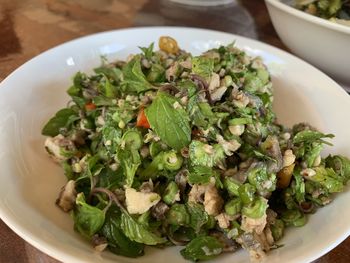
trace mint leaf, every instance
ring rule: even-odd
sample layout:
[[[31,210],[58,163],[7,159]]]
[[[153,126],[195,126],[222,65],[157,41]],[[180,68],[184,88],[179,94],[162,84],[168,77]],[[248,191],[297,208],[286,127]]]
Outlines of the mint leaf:
[[[214,60],[206,57],[197,56],[199,57],[193,57],[192,60],[192,72],[204,78],[208,81],[211,76],[212,73],[214,68]]]
[[[124,66],[122,71],[124,80],[123,79],[122,86],[123,84],[125,90],[129,92],[135,92],[139,93],[148,90],[152,88],[152,85],[147,81],[145,76],[141,68],[141,59],[140,55],[137,55],[129,62]]]
[[[189,243],[187,245],[185,249],[181,250],[181,253],[184,258],[190,260],[194,261],[201,260],[207,260],[215,258],[218,255],[222,253],[223,249],[223,244],[216,239],[216,238],[208,236],[201,236],[194,239]]]
[[[64,128],[65,127],[75,120],[79,118],[76,112],[73,110],[69,108],[64,108],[66,109],[62,109],[55,114],[55,116],[50,119],[46,124],[42,130],[42,135],[48,136],[52,136],[53,137],[59,134],[59,132],[60,128]]]
[[[74,228],[80,233],[87,238],[91,238],[96,232],[98,232],[103,225],[105,220],[105,213],[101,210],[96,207],[90,205],[86,203],[84,193],[79,193],[76,199],[76,207],[73,212],[74,224]]]
[[[166,239],[158,236],[153,233],[146,228],[145,226],[140,224],[135,220],[128,214],[124,212],[121,216],[121,228],[125,235],[131,240],[148,245],[154,245],[166,242]]]
[[[191,139],[191,128],[189,123],[189,119],[188,115],[184,109],[180,108],[175,108],[174,106],[177,102],[175,98],[163,92],[159,92],[157,96],[150,106],[145,109],[145,113],[152,129],[153,129],[163,142],[172,148],[178,150],[186,146],[190,143]]]
[[[104,224],[101,230],[101,232],[108,242],[109,250],[116,254],[125,256],[130,257],[135,257],[142,256],[144,253],[143,248],[144,250],[144,245],[131,240],[127,237],[126,237],[121,228],[121,213],[119,209],[115,206],[111,206],[106,215],[106,219]]]

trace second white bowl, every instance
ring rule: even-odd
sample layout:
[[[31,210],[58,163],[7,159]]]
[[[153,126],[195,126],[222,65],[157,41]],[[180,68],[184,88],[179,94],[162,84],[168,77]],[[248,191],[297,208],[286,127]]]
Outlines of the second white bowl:
[[[308,61],[332,76],[332,77],[346,85],[350,85],[350,54],[349,50],[350,44],[350,27],[334,23],[322,18],[316,17],[296,9],[292,5],[294,1],[288,0],[265,0],[272,22],[279,36],[286,46],[297,55]]]

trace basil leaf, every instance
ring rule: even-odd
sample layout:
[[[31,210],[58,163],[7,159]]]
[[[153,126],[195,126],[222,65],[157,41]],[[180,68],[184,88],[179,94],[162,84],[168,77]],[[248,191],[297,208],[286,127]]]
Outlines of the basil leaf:
[[[73,212],[74,224],[74,228],[80,233],[87,238],[91,238],[94,234],[98,232],[103,225],[105,220],[105,213],[101,210],[96,207],[90,205],[86,203],[84,193],[79,193],[76,199],[76,206]]]
[[[215,258],[218,255],[222,253],[223,249],[223,244],[216,239],[216,238],[209,236],[201,236],[194,239],[189,243],[187,245],[185,249],[181,250],[181,253],[184,258],[190,260],[194,261],[201,260],[207,260]]]
[[[147,229],[144,225],[140,224],[129,215],[127,213],[123,213],[121,216],[121,228],[125,235],[130,239],[139,243],[142,243],[148,245],[154,245],[166,242],[166,239],[158,236],[153,233]]]
[[[202,57],[201,56],[197,57],[193,57],[192,60],[192,72],[204,78],[208,81],[211,76],[212,73],[214,68],[214,60],[206,57]]]
[[[59,132],[60,128],[64,128],[65,127],[75,120],[79,118],[77,113],[73,110],[69,108],[64,108],[66,109],[62,109],[55,114],[55,116],[50,119],[43,128],[42,131],[42,135],[48,136],[52,136],[53,137],[59,134]]]
[[[136,257],[144,255],[144,245],[131,240],[127,237],[125,235],[121,228],[121,212],[116,206],[112,206],[108,211],[106,215],[106,219],[104,224],[101,230],[102,235],[105,236],[108,242],[109,250],[114,253],[117,254],[129,257]]]
[[[169,95],[163,92],[159,92],[157,96],[149,107],[145,109],[145,113],[151,127],[161,139],[165,143],[172,148],[178,150],[186,146],[190,143],[191,139],[191,128],[189,122],[189,118],[185,110],[181,108],[174,109],[174,104],[177,103],[177,100]]]
[[[145,76],[143,72],[142,73],[141,65],[140,60],[141,62],[141,58],[138,54],[129,62],[123,67],[123,75],[124,79],[122,83],[125,88],[126,91],[131,92],[135,92],[139,93],[148,90],[152,88],[151,84],[147,81]]]

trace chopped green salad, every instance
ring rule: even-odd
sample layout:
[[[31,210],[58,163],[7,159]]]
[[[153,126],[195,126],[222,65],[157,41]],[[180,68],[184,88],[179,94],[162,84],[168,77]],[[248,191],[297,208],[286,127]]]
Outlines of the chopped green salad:
[[[182,246],[181,255],[186,259],[194,261],[212,259],[226,252],[231,253],[242,247],[248,251],[252,260],[261,260],[269,250],[279,248],[277,242],[282,238],[286,227],[300,227],[307,223],[307,216],[331,201],[334,193],[342,192],[350,176],[350,161],[345,157],[336,155],[322,158],[320,154],[324,146],[334,135],[321,133],[308,124],[302,123],[290,128],[278,124],[272,108],[273,96],[271,78],[260,57],[252,58],[233,44],[213,49],[197,56],[180,49],[176,41],[169,37],[161,37],[159,43],[160,50],[155,51],[153,43],[148,47],[142,47],[140,54],[130,55],[127,60],[110,63],[106,61],[91,75],[79,72],[74,77],[72,86],[67,91],[71,99],[67,107],[60,110],[44,126],[42,134],[48,136],[45,142],[45,148],[52,158],[60,164],[67,179],[67,184],[62,188],[56,203],[64,211],[70,213],[74,221],[74,229],[92,244],[97,251],[109,250],[114,253],[128,257],[141,257],[146,246],[161,248],[172,246]]]
[[[310,14],[336,22],[342,24],[350,26],[350,0],[296,0],[296,7]]]

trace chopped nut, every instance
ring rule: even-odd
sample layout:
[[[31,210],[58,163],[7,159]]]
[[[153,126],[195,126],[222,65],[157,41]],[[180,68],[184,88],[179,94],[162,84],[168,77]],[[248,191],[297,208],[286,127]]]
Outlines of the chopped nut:
[[[315,167],[319,166],[321,163],[321,157],[319,154],[315,159],[313,165]]]
[[[230,133],[234,135],[239,136],[243,134],[245,130],[245,125],[241,124],[237,125],[230,125],[229,128]]]
[[[214,184],[210,184],[205,192],[204,197],[204,202],[203,202],[205,210],[209,215],[214,215],[214,216],[219,214],[221,210],[224,203],[223,199],[222,199],[217,190],[217,189]]]
[[[294,155],[292,150],[289,149],[284,152],[283,161],[283,167],[286,167],[291,165],[295,162],[296,156]]]
[[[215,217],[215,218],[218,222],[219,227],[225,229],[229,227],[230,225],[230,216],[229,216],[225,213],[220,213],[220,214]]]
[[[305,170],[304,168],[301,172],[302,175],[306,177],[311,177],[315,175],[316,175],[316,171],[310,168],[306,168]]]

